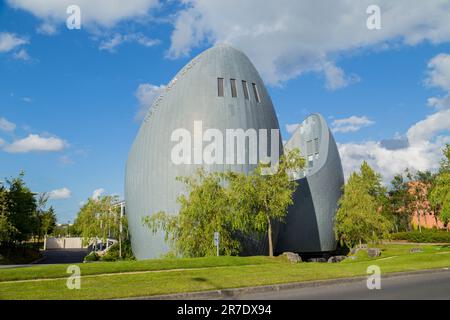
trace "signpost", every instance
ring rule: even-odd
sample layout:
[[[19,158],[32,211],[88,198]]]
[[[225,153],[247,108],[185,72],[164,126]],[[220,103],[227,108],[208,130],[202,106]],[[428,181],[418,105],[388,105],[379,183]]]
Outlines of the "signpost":
[[[214,235],[214,242],[217,249],[217,256],[219,256],[219,247],[220,239],[219,232],[215,232]]]

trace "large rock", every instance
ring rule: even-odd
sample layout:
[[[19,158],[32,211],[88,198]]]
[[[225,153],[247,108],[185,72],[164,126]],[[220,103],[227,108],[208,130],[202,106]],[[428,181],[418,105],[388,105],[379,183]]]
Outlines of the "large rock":
[[[293,263],[297,263],[302,262],[302,260],[300,256],[296,253],[290,252],[284,252],[283,255],[284,256],[288,259],[289,262]]]
[[[378,248],[370,248],[366,250],[368,251],[367,252],[368,256],[372,258],[377,257],[381,255],[381,250]]]
[[[350,250],[351,255],[352,254],[356,254],[360,251],[364,250],[365,252],[368,248],[368,245],[366,244],[362,244],[355,247]]]
[[[348,257],[341,255],[339,256],[333,256],[328,259],[328,263],[338,263],[346,259]]]

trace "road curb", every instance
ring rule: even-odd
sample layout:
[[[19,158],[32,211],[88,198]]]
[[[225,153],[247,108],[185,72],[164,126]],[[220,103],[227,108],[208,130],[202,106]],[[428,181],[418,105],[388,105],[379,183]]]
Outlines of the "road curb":
[[[299,282],[287,283],[252,287],[234,288],[229,289],[195,292],[191,292],[171,294],[151,296],[125,298],[119,300],[188,300],[227,299],[235,298],[241,295],[246,294],[274,292],[291,289],[296,289],[310,287],[315,287],[328,285],[352,283],[366,280],[367,276],[358,276],[360,277],[343,278],[323,280]],[[404,276],[425,274],[450,272],[450,267],[448,268],[430,269],[405,272],[388,273],[382,276],[384,278],[390,278],[400,276]]]

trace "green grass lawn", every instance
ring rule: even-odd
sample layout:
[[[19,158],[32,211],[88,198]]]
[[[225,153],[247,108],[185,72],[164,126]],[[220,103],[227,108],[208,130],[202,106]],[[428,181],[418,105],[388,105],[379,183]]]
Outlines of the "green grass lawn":
[[[69,290],[66,286],[66,265],[42,266],[18,269],[0,269],[0,299],[102,299],[144,296],[183,292],[210,290],[324,279],[328,279],[366,275],[367,266],[375,264],[381,268],[382,273],[386,273],[436,268],[450,267],[450,246],[422,245],[423,253],[408,253],[414,245],[388,245],[378,246],[384,250],[379,258],[368,258],[365,252],[360,252],[355,260],[348,259],[344,262],[332,264],[324,263],[306,263],[292,264],[281,258],[257,257],[215,257],[191,259],[156,260],[81,264],[81,290]]]

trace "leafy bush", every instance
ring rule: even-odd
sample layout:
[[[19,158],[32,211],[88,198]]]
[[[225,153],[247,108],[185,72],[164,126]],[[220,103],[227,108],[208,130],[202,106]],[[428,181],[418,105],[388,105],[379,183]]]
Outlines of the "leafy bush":
[[[122,257],[120,260],[119,255],[119,244],[117,243],[110,247],[107,252],[101,259],[103,261],[108,261],[129,260],[135,260],[133,253],[132,254],[131,244],[129,240],[122,242]]]
[[[391,235],[391,240],[406,240],[410,242],[423,243],[450,243],[450,232],[438,230],[422,230],[422,232],[416,231],[395,233]]]
[[[88,254],[84,259],[84,261],[98,261],[99,259],[99,257],[96,252],[92,252]]]

